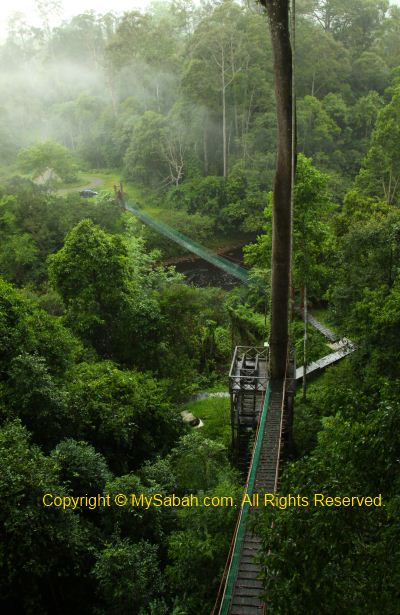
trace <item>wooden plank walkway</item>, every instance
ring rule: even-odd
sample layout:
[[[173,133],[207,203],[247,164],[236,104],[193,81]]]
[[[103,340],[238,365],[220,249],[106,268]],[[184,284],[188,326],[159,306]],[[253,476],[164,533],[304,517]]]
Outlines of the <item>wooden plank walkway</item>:
[[[310,314],[307,315],[307,320],[309,324],[310,324],[323,335],[332,342],[336,342],[339,338],[340,337],[325,325],[319,321],[313,316]]]
[[[352,353],[355,349],[355,345],[350,342],[346,345],[345,345],[340,349],[327,355],[316,361],[309,363],[306,368],[306,375],[315,374],[318,372],[324,370],[328,366],[338,361]],[[304,367],[302,366],[296,369],[296,380],[300,380],[303,376],[304,371]]]
[[[317,330],[325,337],[331,342],[335,342],[339,340],[339,336],[330,329],[325,325],[316,319],[313,315],[308,312],[307,315],[307,322]],[[295,311],[304,321],[304,312],[300,307],[296,307]]]
[[[240,551],[237,572],[231,602],[228,611],[229,615],[260,615],[263,611],[264,606],[260,596],[262,589],[262,582],[259,578],[261,567],[257,559],[261,546],[261,540],[246,528]],[[283,401],[282,397],[283,391],[283,381],[271,383],[271,390],[262,440],[259,462],[256,471],[253,493],[257,494],[263,491],[270,493],[275,491],[277,476],[279,472],[279,458]],[[250,515],[258,509],[250,506]]]
[[[356,346],[352,341],[345,338],[339,339],[339,336],[310,314],[309,312],[307,315],[307,320],[310,324],[327,338],[332,344],[335,351],[326,355],[320,359],[312,362],[307,365],[306,370],[307,375],[316,373],[323,370],[328,366],[338,361],[347,356],[356,350]],[[296,380],[300,380],[303,376],[304,372],[304,367],[302,366],[296,369]],[[303,312],[300,308],[296,308],[296,312],[303,318]]]
[[[265,612],[265,605],[261,599],[263,585],[260,579],[261,566],[258,559],[261,549],[261,539],[252,533],[247,522],[244,523],[244,532],[240,533],[240,523],[235,538],[235,544],[239,546],[238,555],[232,556],[219,613],[219,615],[260,615]],[[275,493],[277,489],[280,471],[280,449],[282,435],[283,392],[283,382],[270,383],[270,393],[266,417],[262,431],[259,435],[261,439],[261,447],[255,450],[252,460],[253,476],[255,471],[254,485],[251,494],[257,494],[261,492]],[[315,373],[336,362],[356,350],[355,344],[346,338],[342,339],[312,316],[308,314],[308,322],[325,336],[332,344],[334,351],[307,366],[307,374]],[[303,367],[298,367],[295,376],[296,380],[303,378]],[[250,516],[255,513],[257,507],[250,506],[249,511]],[[233,558],[237,556],[237,560],[233,566]],[[265,417],[265,408],[260,417]],[[230,590],[226,590],[230,582]]]

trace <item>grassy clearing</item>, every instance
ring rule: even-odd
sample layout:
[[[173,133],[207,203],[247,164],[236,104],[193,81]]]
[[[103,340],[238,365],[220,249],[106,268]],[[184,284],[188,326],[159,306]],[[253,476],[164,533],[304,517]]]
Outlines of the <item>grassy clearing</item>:
[[[241,232],[231,232],[228,237],[222,233],[206,232],[200,222],[183,211],[164,208],[159,194],[144,188],[140,187],[129,181],[124,181],[123,186],[127,201],[138,207],[145,213],[155,219],[189,236],[192,240],[197,241],[215,252],[224,251],[232,249],[254,240],[254,236],[250,234],[245,235]],[[57,192],[62,195],[79,191],[87,187],[96,191],[105,191],[114,192],[114,185],[119,186],[122,174],[120,169],[93,169],[84,172],[80,172],[76,181],[68,184],[64,183],[57,186]],[[158,235],[156,232],[154,237],[150,241],[151,246],[165,251],[164,239],[157,240]],[[178,248],[171,248],[166,253],[167,257],[180,255],[183,251]]]
[[[190,402],[182,406],[182,410],[186,410],[202,420],[204,424],[201,431],[205,437],[220,442],[229,448],[231,441],[230,412],[230,399],[214,397],[202,400]]]

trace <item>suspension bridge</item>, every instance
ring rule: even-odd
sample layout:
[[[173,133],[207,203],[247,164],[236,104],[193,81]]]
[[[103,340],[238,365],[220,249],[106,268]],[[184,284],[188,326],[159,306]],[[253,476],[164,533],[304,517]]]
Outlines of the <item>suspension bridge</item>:
[[[214,253],[210,250],[199,244],[187,236],[163,222],[156,220],[136,207],[131,203],[127,203],[124,208],[129,211],[144,223],[157,231],[164,236],[168,238],[185,249],[234,277],[243,283],[248,283],[248,271],[244,268]]]
[[[236,347],[229,375],[230,385],[232,444],[240,468],[248,473],[241,507],[215,605],[211,615],[259,615],[265,612],[265,605],[262,597],[263,585],[260,578],[261,566],[259,559],[262,541],[252,530],[249,521],[259,507],[252,505],[254,495],[262,493],[275,494],[278,490],[284,447],[291,424],[296,381],[302,379],[305,370],[307,375],[316,374],[353,352],[356,348],[353,342],[345,338],[341,339],[327,327],[308,313],[306,321],[328,339],[332,352],[304,367],[295,368],[294,361],[288,360],[284,380],[272,381],[269,376],[268,362],[268,348]],[[124,207],[143,222],[184,248],[246,284],[250,281],[247,270],[212,252],[166,224],[156,220],[130,204]],[[251,456],[248,451],[252,439],[254,443]]]

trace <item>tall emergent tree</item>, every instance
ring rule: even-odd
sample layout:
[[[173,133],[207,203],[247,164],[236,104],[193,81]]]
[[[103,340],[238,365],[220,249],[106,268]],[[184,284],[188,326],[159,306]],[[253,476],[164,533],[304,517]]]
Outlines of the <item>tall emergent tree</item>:
[[[278,137],[276,170],[273,200],[273,230],[271,291],[272,295],[270,344],[270,369],[272,379],[282,378],[285,374],[288,343],[288,318],[291,260],[291,203],[294,160],[292,156],[293,144],[292,69],[292,50],[290,36],[289,13],[289,0],[260,0],[261,4],[267,9],[269,18],[274,61],[275,89],[277,108]]]

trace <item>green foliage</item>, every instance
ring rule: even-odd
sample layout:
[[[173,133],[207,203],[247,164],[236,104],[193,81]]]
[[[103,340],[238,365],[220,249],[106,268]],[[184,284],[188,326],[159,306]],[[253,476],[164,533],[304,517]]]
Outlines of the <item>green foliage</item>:
[[[307,286],[308,297],[321,298],[326,290],[331,278],[330,263],[333,250],[333,235],[331,227],[334,207],[330,200],[327,184],[327,176],[314,167],[311,160],[300,154],[297,161],[293,230],[294,255],[293,264],[293,283],[296,288]],[[258,269],[270,269],[272,242],[272,229],[271,225],[272,211],[271,201],[265,212],[266,219],[265,233],[258,238],[257,243],[246,248],[245,253],[247,262]]]
[[[40,449],[30,444],[28,434],[18,421],[7,423],[0,429],[0,492],[2,503],[0,516],[2,528],[2,548],[0,552],[0,583],[3,605],[6,598],[5,607],[20,609],[26,613],[47,612],[49,604],[45,597],[44,586],[52,586],[54,594],[59,599],[61,587],[66,586],[72,578],[78,579],[80,575],[85,576],[85,543],[89,538],[87,531],[81,526],[77,517],[69,511],[60,511],[53,508],[44,508],[42,504],[43,494],[48,493],[63,496],[65,491],[58,476],[57,465],[53,460],[44,456]],[[66,610],[70,602],[69,597],[66,597]],[[75,588],[79,596],[79,583]]]
[[[238,227],[248,232],[258,230],[261,225],[261,214],[266,201],[266,196],[258,180],[249,181],[245,172],[236,170],[226,179],[219,177],[211,176],[189,180],[180,185],[170,189],[166,196],[166,206],[173,209],[184,210],[191,217],[198,214],[211,218],[219,231],[227,231]]]
[[[95,448],[85,442],[78,442],[73,439],[66,439],[59,442],[51,454],[51,457],[59,468],[59,477],[70,493],[76,496],[85,494],[98,496],[97,495],[102,492],[106,484],[110,480],[111,475],[104,457],[100,453],[96,452]]]
[[[397,207],[391,206],[374,199],[363,196],[355,191],[351,191],[346,197],[343,211],[337,218],[336,222],[338,235],[335,262],[335,283],[329,293],[336,312],[337,319],[343,322],[349,315],[355,303],[361,300],[366,289],[386,293],[393,285],[397,275],[399,264],[399,213]],[[363,317],[361,322],[368,322]]]
[[[328,345],[325,337],[310,326],[307,327],[307,362],[309,363],[318,359],[332,352]],[[303,320],[294,320],[291,324],[291,337],[296,355],[296,359],[298,366],[303,364],[304,325]]]
[[[399,197],[400,169],[398,158],[398,153],[400,141],[400,88],[396,86],[391,100],[379,113],[371,139],[370,147],[363,166],[357,179],[357,185],[363,190],[365,194],[384,199],[389,204],[397,204]]]
[[[152,111],[146,111],[138,122],[135,128],[131,141],[124,158],[124,168],[127,179],[131,179],[154,187],[159,185],[165,179],[168,174],[166,161],[163,158],[160,148],[160,142],[163,138],[163,134],[165,130],[165,120],[163,116]]]
[[[211,216],[205,215],[198,213],[188,215],[186,211],[171,209],[161,209],[155,211],[153,215],[161,224],[164,222],[175,230],[184,234],[192,238],[197,242],[201,244],[207,244],[212,236],[214,227],[214,221]],[[174,257],[187,254],[185,250],[150,227],[144,225],[143,230],[143,235],[148,249],[153,249],[160,250],[164,258]]]
[[[127,540],[115,539],[112,543],[106,546],[101,552],[93,569],[93,575],[96,581],[103,604],[98,610],[99,613],[117,614],[127,611],[139,613],[141,608],[146,607],[153,598],[159,595],[163,588],[163,581],[158,566],[157,547],[145,541],[134,543]]]
[[[129,471],[157,453],[166,453],[177,437],[181,428],[181,419],[172,408],[165,393],[165,386],[150,376],[143,373],[119,369],[110,362],[103,361],[97,364],[82,364],[77,367],[73,375],[73,379],[69,387],[70,401],[70,420],[79,439],[87,440],[100,452],[104,455],[112,470],[117,473]]]
[[[317,599],[323,612],[334,613],[339,609],[360,614],[366,608],[372,612],[380,610],[393,614],[398,581],[398,568],[396,564],[398,527],[393,516],[399,479],[393,469],[399,450],[395,440],[396,424],[399,416],[395,390],[382,389],[381,401],[371,409],[359,401],[358,412],[363,411],[363,418],[351,420],[340,414],[324,419],[317,446],[310,456],[287,467],[282,487],[282,494],[301,494],[313,502],[313,493],[324,493],[331,496],[360,495],[382,496],[385,506],[380,508],[324,508],[311,505],[307,507],[290,507],[285,510],[267,510],[262,523],[264,556],[263,563],[267,604],[277,613],[308,612]],[[287,606],[292,595],[296,595],[296,606],[288,611]]]
[[[101,511],[101,527],[107,537],[117,533],[120,538],[135,541],[140,538],[158,545],[161,551],[160,555],[165,555],[165,544],[167,537],[176,526],[176,513],[175,509],[154,505],[146,506],[146,501],[150,501],[155,494],[162,495],[171,495],[175,490],[167,490],[165,486],[152,480],[142,481],[139,476],[132,473],[111,479],[106,485],[103,492],[110,495],[110,502],[118,494],[125,494],[129,499],[127,505],[122,507],[112,506]],[[148,500],[143,500],[143,505],[133,506],[131,498],[134,493],[138,499],[142,496]],[[149,461],[146,467],[148,471],[153,465]],[[160,466],[160,461],[156,460],[156,465]],[[162,461],[169,465],[168,460]],[[145,476],[146,472],[141,474]]]
[[[177,487],[177,482],[169,458],[163,458],[159,457],[155,460],[151,461],[146,461],[140,470],[139,474],[145,484],[157,485],[167,493],[174,493]]]
[[[49,273],[52,284],[62,296],[66,306],[66,321],[85,342],[92,345],[104,358],[113,358],[126,363],[138,363],[148,353],[154,352],[154,345],[150,340],[157,332],[159,325],[159,312],[157,302],[139,287],[131,277],[132,271],[128,258],[128,249],[119,236],[110,236],[88,220],[84,220],[67,235],[64,247],[49,259]]]
[[[383,287],[372,290],[367,288],[363,292],[362,298],[353,307],[348,324],[360,341],[360,349],[362,353],[362,360],[368,364],[366,372],[372,380],[376,374],[382,374],[393,378],[397,376],[397,361],[399,322],[400,278],[398,274],[391,288]]]
[[[19,285],[31,284],[39,288],[47,276],[46,259],[48,255],[60,249],[66,234],[83,218],[89,218],[110,232],[122,231],[121,210],[110,202],[88,203],[83,204],[79,195],[71,194],[63,198],[47,193],[27,180],[13,180],[1,189],[0,208],[0,227],[2,235],[2,249],[0,253],[0,272],[7,279]]]
[[[55,173],[60,179],[67,182],[71,182],[76,179],[77,165],[70,151],[65,147],[53,141],[46,141],[20,151],[18,157],[19,166],[24,173],[31,174],[34,179],[40,179],[41,183],[46,183],[54,181],[50,171]]]
[[[78,341],[71,334],[56,318],[50,316],[38,308],[19,291],[6,282],[0,279],[0,369],[1,379],[5,378],[13,359],[25,353],[42,357],[46,360],[47,367],[51,374],[57,376],[62,375],[73,363],[79,354],[81,349]],[[26,357],[27,367],[30,362],[32,370],[36,369],[43,375],[44,381],[46,368],[40,359]],[[20,365],[22,367],[21,359],[19,359]]]
[[[162,291],[159,298],[162,317],[162,341],[159,347],[158,361],[160,373],[178,383],[179,389],[174,388],[175,395],[182,397],[190,391],[198,378],[196,372],[201,371],[206,377],[211,376],[219,366],[224,366],[229,355],[225,354],[227,347],[221,348],[217,341],[217,328],[226,322],[226,313],[223,303],[223,293],[218,289],[197,289],[193,287],[175,284],[171,284]],[[175,326],[179,321],[179,329]]]
[[[0,200],[0,222],[3,239],[3,248],[0,254],[0,268],[1,274],[10,280],[20,283],[30,278],[39,265],[39,250],[38,246],[30,233],[21,231],[17,224],[15,212],[16,206],[14,197],[5,197]]]
[[[228,471],[228,465],[226,455],[226,451],[223,445],[205,438],[197,429],[182,437],[177,446],[171,453],[171,462],[180,490],[184,493],[195,492],[201,490],[208,491],[217,485],[220,476]]]
[[[368,395],[355,386],[354,372],[349,359],[347,358],[329,369],[317,379],[309,381],[307,385],[307,400],[302,399],[301,391],[298,392],[295,401],[294,426],[294,440],[298,458],[310,453],[315,447],[317,442],[318,433],[322,428],[321,422],[322,418],[340,412],[346,412],[347,416],[355,419],[359,418],[359,410],[360,404],[368,405]]]
[[[341,130],[335,121],[328,113],[321,101],[312,96],[307,96],[301,101],[299,101],[298,120],[299,142],[301,149],[306,156],[310,156],[312,152],[316,152],[316,158],[320,161],[327,157],[326,154],[330,154],[333,150]]]
[[[37,355],[22,353],[11,360],[8,375],[6,402],[9,408],[8,412],[10,416],[18,416],[24,424],[32,433],[35,441],[48,449],[55,445],[60,439],[65,429],[65,425],[68,421],[68,413],[67,396],[55,378],[50,375],[45,359]]]
[[[172,563],[167,569],[167,575],[178,598],[178,603],[185,613],[191,613],[208,614],[212,608],[218,588],[228,552],[232,533],[237,514],[237,508],[221,506],[214,508],[193,507],[184,509],[179,512],[179,529],[171,534],[169,541],[169,556]],[[221,474],[219,482],[212,490],[205,493],[217,497],[231,496],[235,500],[240,500],[242,490],[229,475]]]

